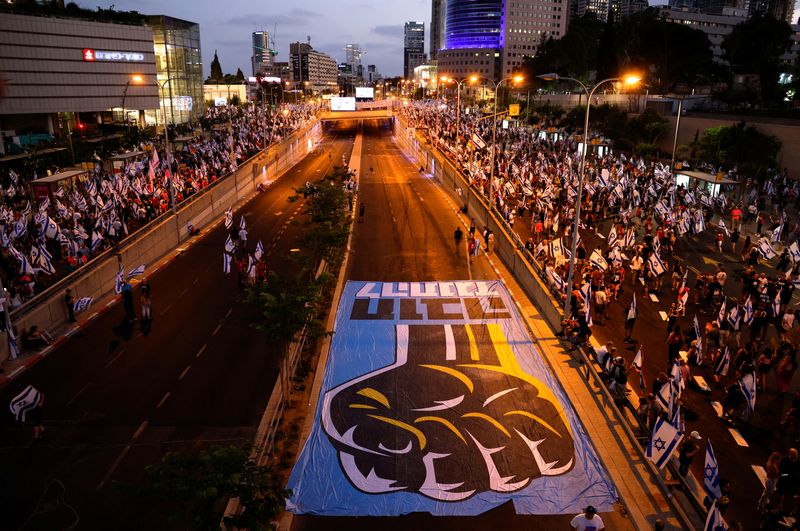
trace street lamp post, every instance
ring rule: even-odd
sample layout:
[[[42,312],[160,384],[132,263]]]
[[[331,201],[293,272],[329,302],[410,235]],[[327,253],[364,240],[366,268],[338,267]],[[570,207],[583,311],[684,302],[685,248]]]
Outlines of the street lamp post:
[[[493,180],[495,172],[496,135],[497,123],[496,117],[493,122],[492,143],[490,178],[490,208],[494,208],[494,199],[493,201],[494,193],[494,184]],[[495,84],[494,110],[493,114],[497,117],[497,108],[498,92],[500,85],[506,81],[513,81],[514,83],[518,83],[522,82],[524,78],[517,74],[516,76],[504,78]]]
[[[126,83],[123,91],[121,107],[122,109],[122,121],[127,123],[127,119],[125,113],[125,104],[127,93],[129,87],[132,83],[137,84],[141,83],[143,80],[142,76],[138,75],[133,75]]]
[[[577,244],[577,236],[579,229],[580,212],[582,203],[582,195],[584,184],[584,174],[586,154],[588,150],[588,139],[589,117],[592,97],[597,88],[606,83],[611,82],[622,81],[628,85],[635,85],[642,79],[638,76],[630,75],[623,77],[607,78],[594,85],[590,90],[584,83],[577,79],[569,77],[564,77],[554,73],[538,75],[537,77],[546,81],[555,81],[560,80],[573,81],[581,86],[587,96],[587,102],[585,116],[583,138],[583,146],[579,171],[579,182],[576,201],[572,237],[570,261],[567,289],[564,308],[564,317],[569,317],[574,278]]]
[[[682,107],[684,98],[679,96],[678,100],[679,102],[677,114],[676,124],[672,149],[670,171],[674,173],[676,151],[679,131],[682,112]]]
[[[166,156],[168,168],[170,173],[169,180],[169,191],[172,210],[173,214],[177,214],[176,200],[175,199],[174,182],[172,172],[171,151],[168,133],[168,124],[166,114],[166,107],[162,96],[161,101],[163,110],[164,122],[165,142]],[[160,92],[163,93],[164,86],[170,83],[170,88],[172,80],[180,80],[178,79],[189,80],[184,76],[168,77],[164,82],[160,84]]]

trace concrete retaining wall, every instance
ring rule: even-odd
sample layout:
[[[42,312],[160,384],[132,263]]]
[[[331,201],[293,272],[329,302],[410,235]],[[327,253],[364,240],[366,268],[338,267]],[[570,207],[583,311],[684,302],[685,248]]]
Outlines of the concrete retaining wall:
[[[67,313],[63,298],[66,288],[71,288],[76,299],[87,296],[98,300],[113,293],[115,278],[120,262],[130,269],[140,264],[152,264],[180,245],[187,237],[189,223],[199,230],[223,216],[225,211],[254,192],[257,184],[280,177],[313,150],[322,138],[322,128],[318,120],[243,163],[237,171],[225,177],[202,191],[180,205],[177,215],[164,215],[121,242],[119,247],[105,252],[94,259],[86,266],[66,277],[12,313],[12,321],[19,331],[35,324],[41,329],[52,330],[67,323]]]
[[[493,253],[499,256],[508,269],[512,272],[517,281],[551,327],[555,330],[560,330],[562,316],[561,305],[551,294],[549,290],[522,252],[524,248],[516,235],[506,230],[504,224],[491,213],[488,204],[478,192],[471,188],[452,163],[412,128],[407,128],[400,118],[394,121],[394,133],[397,143],[406,153],[414,158],[417,164],[435,176],[456,205],[466,205],[468,216],[475,219],[479,231],[485,225],[495,233]]]

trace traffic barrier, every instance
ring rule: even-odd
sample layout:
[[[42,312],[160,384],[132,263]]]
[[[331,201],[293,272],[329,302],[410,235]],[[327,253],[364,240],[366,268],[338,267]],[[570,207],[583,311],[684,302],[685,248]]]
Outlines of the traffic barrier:
[[[309,125],[248,159],[234,172],[225,176],[179,204],[177,214],[167,213],[152,221],[120,242],[115,248],[109,249],[94,258],[87,264],[57,282],[12,312],[11,319],[19,331],[34,325],[47,331],[65,325],[68,317],[63,297],[66,289],[70,287],[76,300],[81,297],[91,297],[96,300],[113,293],[116,274],[121,263],[128,268],[141,264],[152,264],[176,248],[188,238],[188,224],[199,230],[220,218],[229,207],[250,196],[264,179],[276,180],[311,152],[323,136],[319,120],[315,118]]]

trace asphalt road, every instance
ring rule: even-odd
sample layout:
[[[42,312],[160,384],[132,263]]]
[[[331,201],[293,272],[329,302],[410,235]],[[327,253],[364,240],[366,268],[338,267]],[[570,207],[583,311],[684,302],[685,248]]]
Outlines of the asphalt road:
[[[739,521],[748,529],[758,529],[760,518],[755,506],[764,488],[754,468],[763,467],[770,453],[775,450],[784,452],[796,444],[780,431],[779,422],[790,398],[777,396],[773,371],[768,377],[766,391],[758,391],[756,409],[749,424],[739,426],[735,436],[730,425],[719,418],[712,402],[722,403],[726,396],[724,389],[735,381],[733,370],[716,386],[711,379],[712,369],[707,366],[692,369],[692,374],[702,376],[712,389],[711,395],[688,387],[682,397],[683,411],[696,412],[697,418],[689,418],[684,414],[686,433],[696,430],[702,435],[701,449],[692,462],[692,473],[702,483],[706,441],[711,440],[722,478],[732,481],[731,503],[726,518]],[[640,390],[638,377],[632,370],[629,376],[630,384],[640,396],[650,392],[650,386],[659,373],[667,370],[666,322],[660,312],[668,312],[670,304],[677,301],[677,293],[671,289],[671,280],[667,274],[661,291],[654,300],[644,296],[643,286],[637,282],[636,291],[638,315],[633,333],[636,345],[625,345],[623,326],[634,291],[629,275],[626,279],[619,301],[610,303],[608,313],[610,319],[593,327],[593,336],[602,344],[612,340],[629,365],[640,346],[643,350],[647,391]],[[688,265],[690,271],[687,284],[691,289],[686,315],[677,320],[683,332],[691,330],[695,314],[703,331],[706,323],[717,318],[719,306],[709,307],[692,304],[697,274],[710,275],[716,273],[718,264],[722,264],[728,275],[725,289],[726,297],[741,300],[742,291],[741,274],[747,266],[740,261],[741,241],[735,256],[730,250],[729,241],[725,241],[722,254],[717,248],[714,239],[717,231],[710,228],[699,236],[679,238],[674,255]],[[606,248],[605,240],[584,229],[581,233],[587,249]],[[515,223],[514,228],[525,241],[529,236],[530,216]],[[756,269],[772,277],[777,276],[773,263],[761,260]],[[604,222],[598,232],[604,236],[610,232],[610,222]],[[747,326],[742,326],[742,341],[748,340]],[[775,333],[771,326],[769,338]]]
[[[0,529],[63,529],[78,521],[77,529],[176,529],[176,524],[168,521],[168,505],[138,496],[117,485],[141,482],[145,466],[158,461],[168,451],[203,448],[213,444],[245,444],[251,441],[277,376],[277,361],[264,336],[253,328],[234,272],[227,276],[222,273],[222,251],[227,232],[220,223],[149,279],[153,290],[153,321],[149,330],[125,324],[122,307],[117,303],[0,392],[0,403],[5,404],[29,383],[45,394],[44,410],[46,435],[43,441],[32,444],[30,429],[17,424],[4,405],[0,420]],[[286,202],[293,188],[320,176],[352,150],[355,129],[344,124],[331,129],[319,149],[235,214],[235,224],[243,212],[249,231],[248,246],[252,252],[259,238],[264,243],[269,268],[278,272],[292,265],[288,258],[301,229],[290,221],[302,206]]]
[[[389,126],[378,122],[367,122],[365,126],[358,200],[365,204],[365,221],[355,224],[351,259],[348,265],[347,280],[406,281],[498,279],[484,256],[468,261],[464,247],[456,254],[452,236],[457,225],[467,231],[434,179],[419,173],[417,166],[410,161],[394,143]],[[538,530],[568,529],[571,516],[522,516],[515,513],[512,505],[509,503],[476,517],[438,517],[419,513],[397,518],[294,516],[292,527],[294,531],[323,530],[453,530],[519,529]],[[609,529],[630,529],[629,523],[615,512],[603,515]]]

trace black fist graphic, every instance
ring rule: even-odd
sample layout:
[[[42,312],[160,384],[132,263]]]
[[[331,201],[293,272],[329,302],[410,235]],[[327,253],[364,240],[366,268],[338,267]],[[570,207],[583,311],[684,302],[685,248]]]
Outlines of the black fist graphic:
[[[324,398],[322,418],[324,429],[338,453],[342,468],[355,487],[370,494],[400,491],[418,492],[439,501],[458,501],[483,491],[512,492],[524,488],[537,477],[565,474],[573,467],[574,444],[564,413],[552,393],[544,384],[521,371],[499,324],[481,325],[396,325],[396,360],[394,364],[345,383],[327,392]]]

